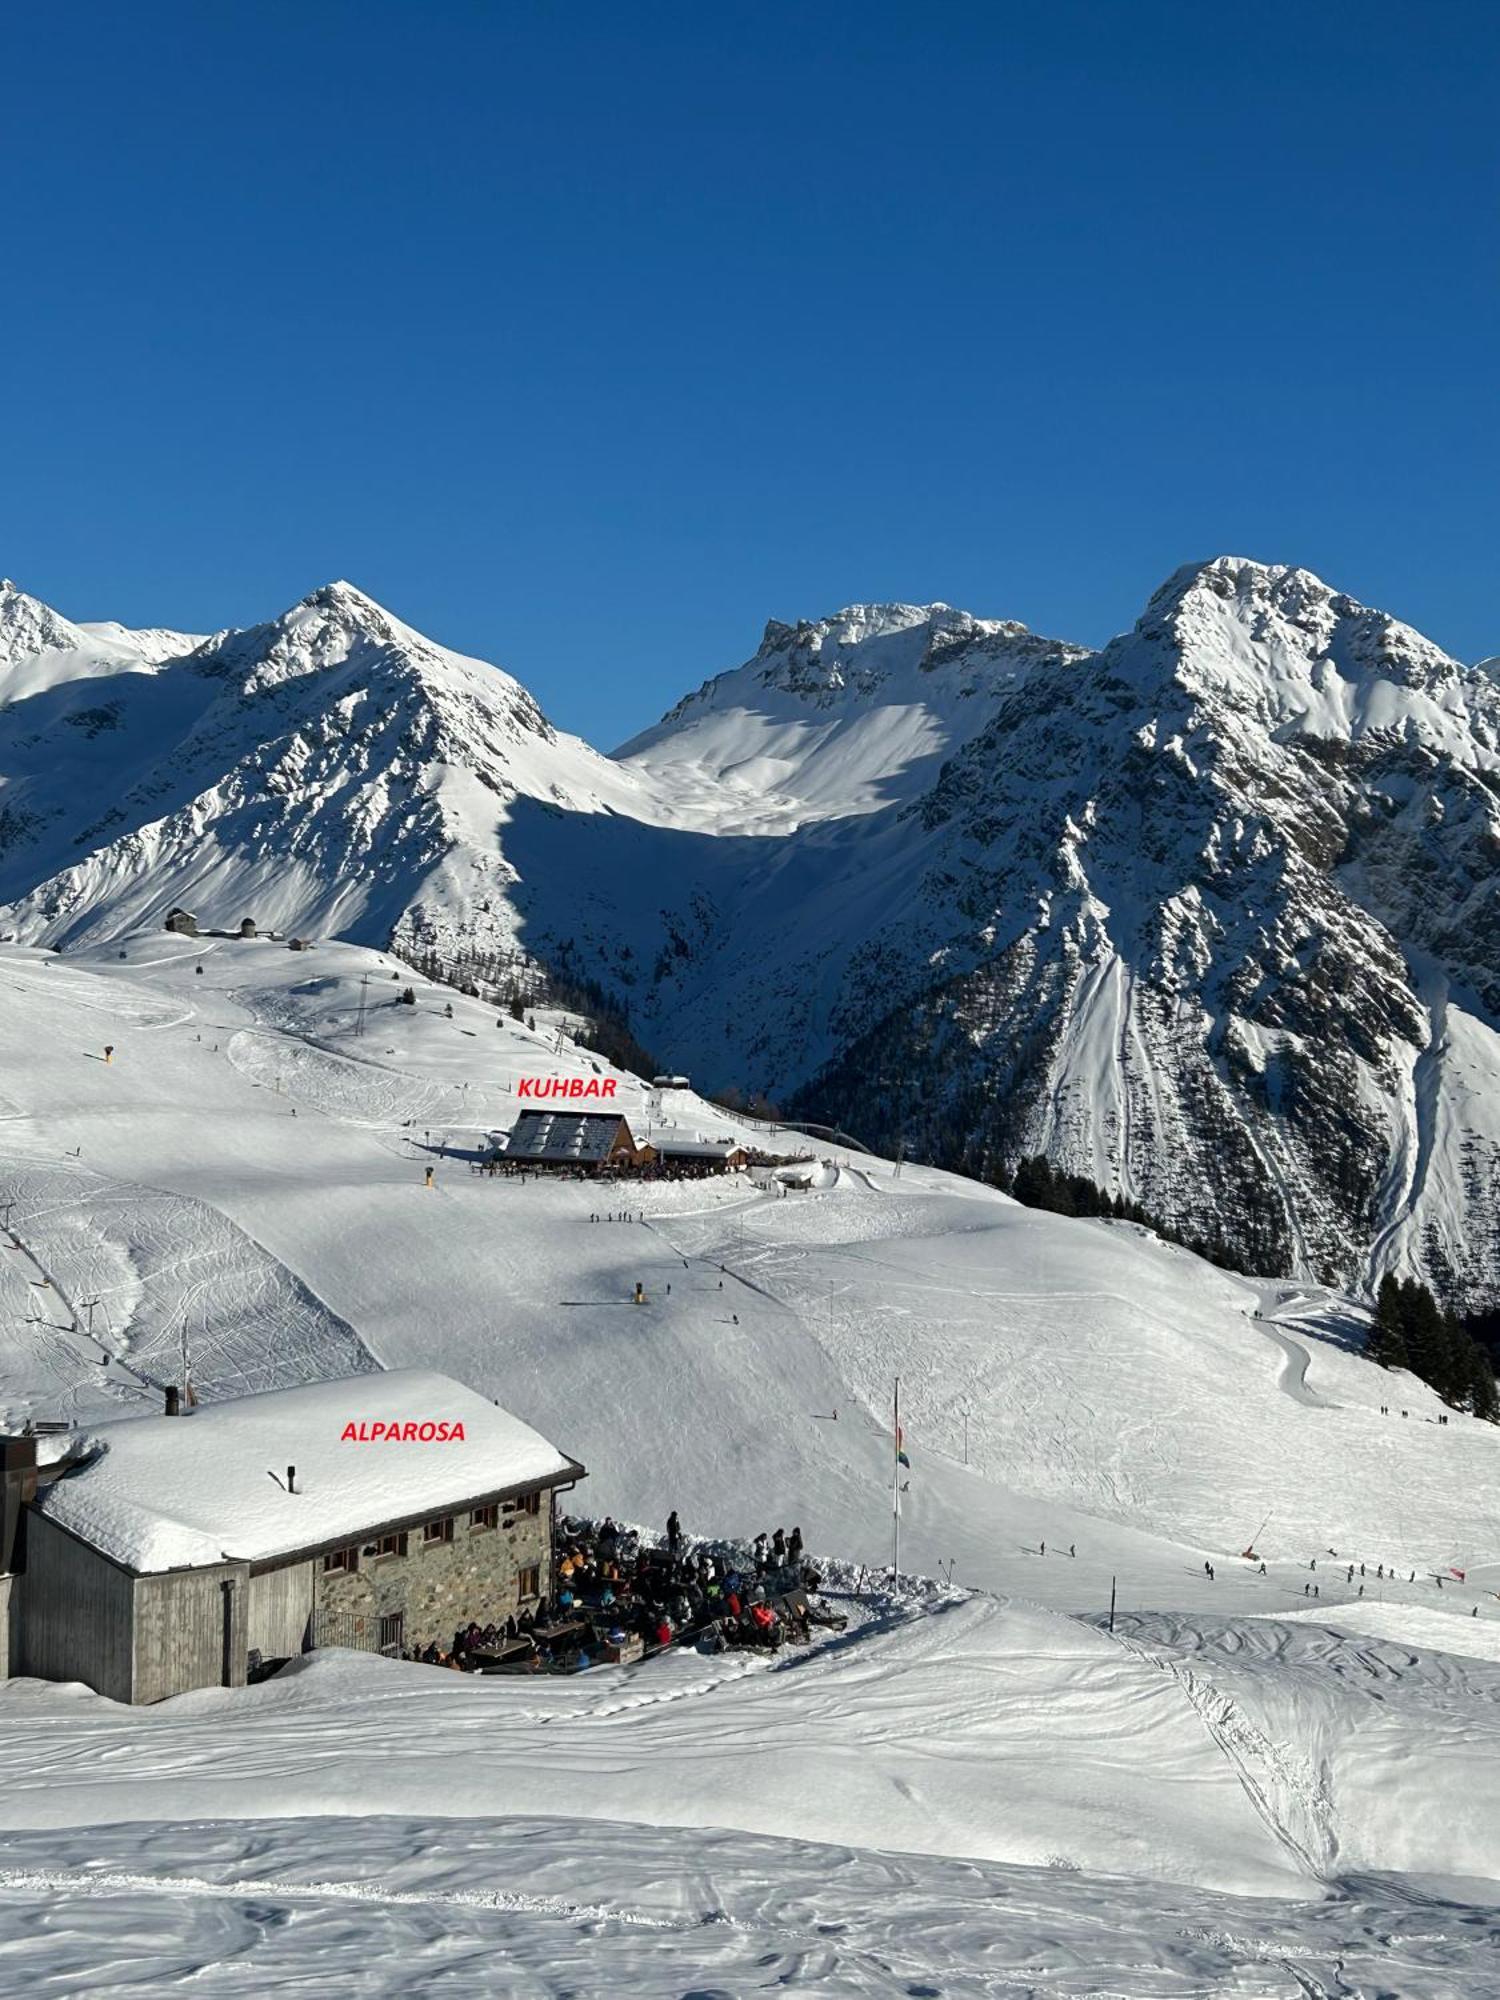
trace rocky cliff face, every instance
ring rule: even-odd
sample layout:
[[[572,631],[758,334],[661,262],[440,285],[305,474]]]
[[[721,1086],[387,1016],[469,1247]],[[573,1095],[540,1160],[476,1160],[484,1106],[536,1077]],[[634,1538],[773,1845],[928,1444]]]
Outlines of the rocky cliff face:
[[[1386,1268],[1421,1269],[1476,1304],[1500,1294],[1500,680],[1301,572],[1223,557],[1170,578],[1133,629],[1097,654],[941,606],[859,606],[820,622],[770,626],[755,658],[700,689],[611,760],[556,732],[511,677],[435,646],[348,585],[328,586],[268,625],[203,641],[72,625],[13,591],[0,600],[0,926],[65,945],[158,920],[167,908],[447,951],[512,947],[598,980],[620,998],[643,1040],[702,1082],[763,1089],[880,1140],[985,1171],[1038,1150],[1260,1267],[1367,1280]]]

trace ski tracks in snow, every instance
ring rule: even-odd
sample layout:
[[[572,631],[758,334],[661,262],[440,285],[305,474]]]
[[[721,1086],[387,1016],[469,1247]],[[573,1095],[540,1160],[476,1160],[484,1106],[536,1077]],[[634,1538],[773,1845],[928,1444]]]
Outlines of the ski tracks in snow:
[[[1118,1631],[1113,1635],[1117,1643],[1148,1664],[1171,1676],[1232,1770],[1253,1809],[1304,1874],[1324,1880],[1332,1873],[1339,1851],[1334,1805],[1328,1790],[1326,1774],[1282,1747],[1251,1721],[1234,1697],[1201,1670]]]

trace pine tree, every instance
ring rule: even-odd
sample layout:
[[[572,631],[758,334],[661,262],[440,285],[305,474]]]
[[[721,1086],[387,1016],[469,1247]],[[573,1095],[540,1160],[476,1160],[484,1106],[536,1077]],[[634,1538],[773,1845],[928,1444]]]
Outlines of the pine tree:
[[[1401,1286],[1403,1325],[1409,1366],[1423,1381],[1436,1388],[1448,1373],[1447,1345],[1441,1315],[1434,1298],[1426,1286],[1413,1279],[1405,1279]]]
[[[1442,1316],[1441,1368],[1439,1378],[1433,1385],[1446,1400],[1458,1408],[1467,1407],[1473,1390],[1473,1368],[1469,1349],[1472,1343],[1455,1315],[1450,1312]]]
[[[1026,1156],[1018,1163],[1013,1184],[1014,1199],[1028,1206],[1045,1209],[1052,1207],[1052,1177],[1049,1164],[1043,1156]]]
[[[1366,1347],[1367,1357],[1386,1369],[1409,1366],[1405,1337],[1403,1301],[1400,1286],[1394,1275],[1388,1273],[1380,1282],[1375,1319]]]
[[[1500,1392],[1493,1367],[1487,1352],[1472,1336],[1467,1336],[1468,1354],[1469,1407],[1475,1416],[1491,1423],[1500,1423]]]

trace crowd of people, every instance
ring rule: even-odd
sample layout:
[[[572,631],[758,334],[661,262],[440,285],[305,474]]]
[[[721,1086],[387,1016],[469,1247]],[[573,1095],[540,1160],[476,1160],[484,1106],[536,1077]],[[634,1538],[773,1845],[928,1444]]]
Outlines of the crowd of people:
[[[479,1672],[573,1672],[597,1663],[688,1646],[709,1654],[742,1647],[777,1651],[786,1643],[807,1640],[812,1624],[842,1628],[844,1618],[814,1601],[820,1577],[805,1561],[801,1530],[762,1532],[749,1545],[687,1542],[674,1510],[660,1544],[644,1543],[636,1530],[622,1529],[612,1521],[565,1520],[559,1528],[553,1594],[536,1607],[481,1626],[476,1620],[455,1632],[449,1649],[433,1643],[406,1656],[423,1663]]]

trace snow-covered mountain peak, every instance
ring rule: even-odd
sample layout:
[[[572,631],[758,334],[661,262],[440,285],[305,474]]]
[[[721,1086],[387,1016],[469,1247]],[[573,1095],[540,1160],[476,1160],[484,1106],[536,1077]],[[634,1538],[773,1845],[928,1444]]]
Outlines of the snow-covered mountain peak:
[[[0,581],[0,666],[11,666],[34,658],[43,653],[82,649],[88,643],[82,631],[40,600],[28,594],[9,578]]]
[[[1041,637],[1015,621],[983,620],[944,603],[849,605],[833,616],[790,624],[771,620],[754,657],[709,681],[615,754],[629,765],[651,772],[678,800],[699,801],[720,831],[766,830],[871,811],[909,798],[931,782],[941,761],[983,729],[1001,698],[1035,671],[1065,667],[1085,656],[1085,649]]]
[[[227,635],[224,631],[211,635],[189,633],[162,627],[131,628],[114,621],[80,621],[77,627],[92,643],[121,648],[133,653],[148,666],[159,666],[217,642]]]
[[[1125,681],[1142,694],[1154,688],[1165,705],[1187,696],[1199,722],[1225,727],[1235,715],[1277,736],[1351,742],[1370,737],[1404,741],[1472,762],[1474,749],[1500,743],[1496,684],[1480,670],[1465,667],[1412,627],[1327,585],[1309,570],[1221,556],[1179,570],[1154,594],[1135,630],[1112,642],[1100,661],[1106,679]]]
[[[98,625],[72,622],[7,578],[0,582],[0,691],[6,701],[18,701],[57,686],[122,673],[150,673],[166,658],[189,652],[199,642],[194,636],[157,629],[139,632],[115,623]]]
[[[761,683],[820,704],[845,695],[865,699],[879,696],[892,682],[917,672],[957,666],[971,650],[984,654],[1025,653],[1029,646],[1075,657],[1082,649],[1058,647],[1055,642],[1038,640],[1019,622],[981,619],[941,602],[924,605],[899,603],[850,605],[831,617],[789,624],[770,620],[757,654],[739,674],[754,670]],[[678,707],[678,715],[718,684],[737,676],[721,676]]]
[[[425,702],[461,731],[475,727],[484,735],[498,725],[508,741],[524,735],[554,741],[553,729],[527,689],[499,668],[440,647],[355,586],[341,580],[317,588],[277,618],[209,643],[193,658],[197,673],[239,682],[243,697],[250,700],[300,689],[329,704],[352,698]]]

